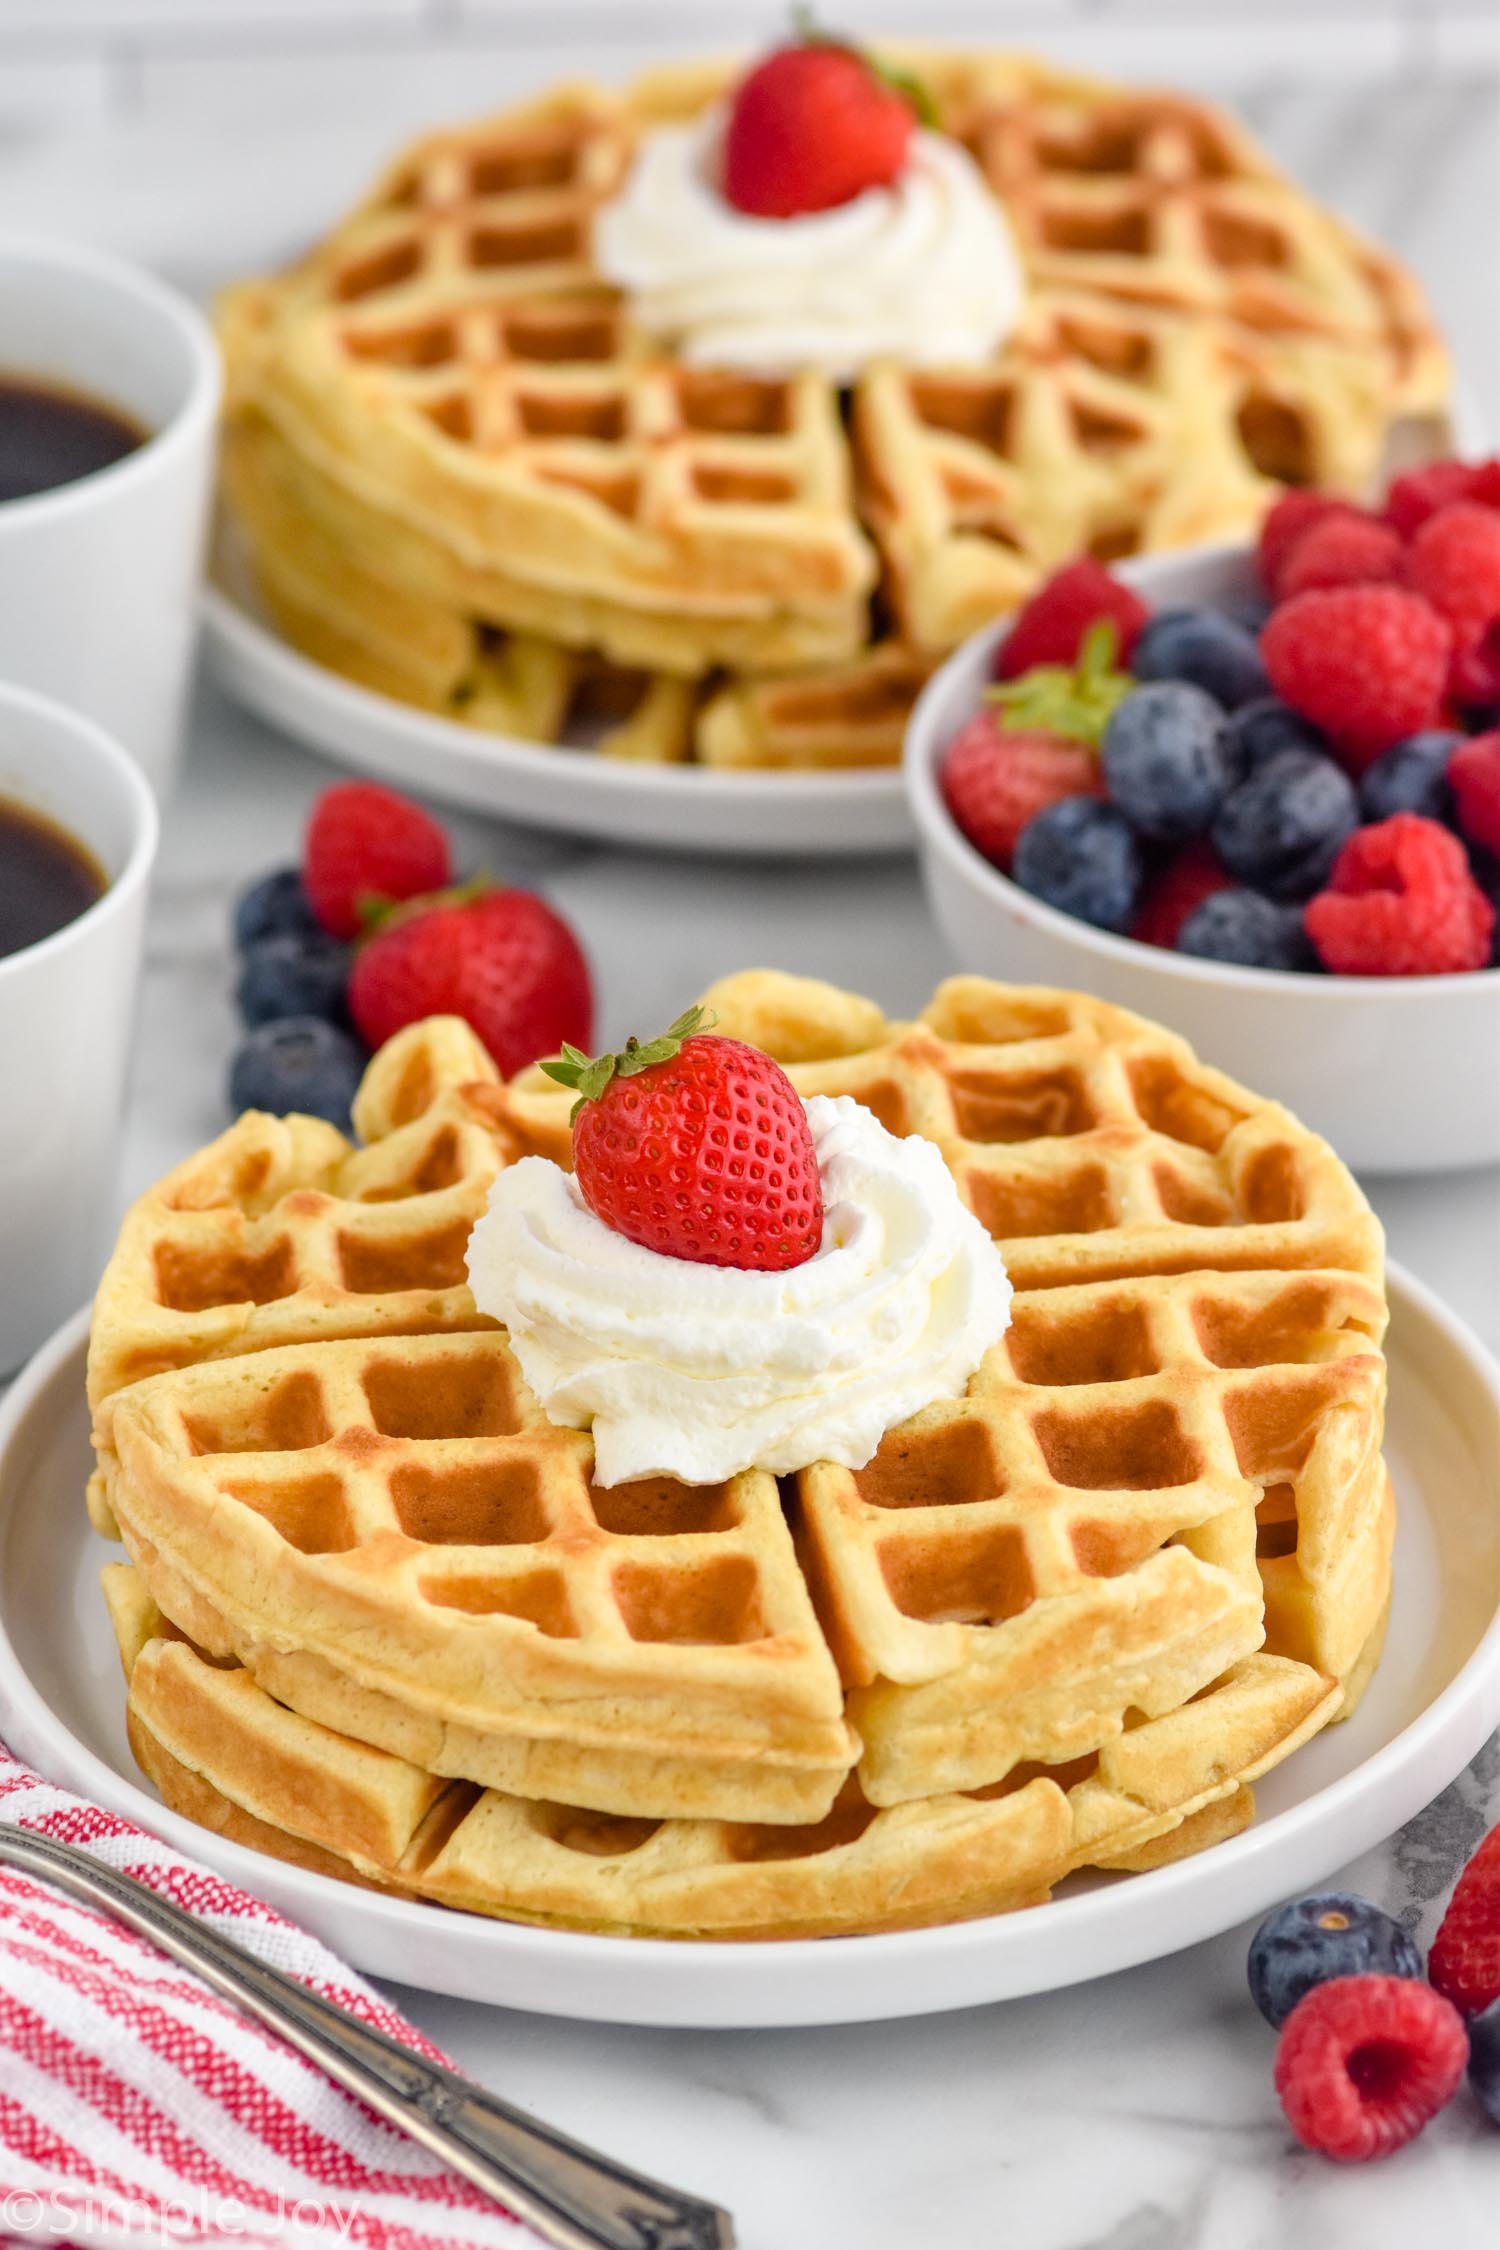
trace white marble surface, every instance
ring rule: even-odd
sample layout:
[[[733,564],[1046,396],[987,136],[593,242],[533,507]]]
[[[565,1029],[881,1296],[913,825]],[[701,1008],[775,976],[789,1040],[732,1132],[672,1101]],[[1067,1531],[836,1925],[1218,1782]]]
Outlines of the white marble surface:
[[[747,2250],[1388,2250],[1425,2234],[1450,2250],[1488,2250],[1500,2233],[1500,2140],[1461,2102],[1416,2147],[1385,2166],[1348,2174],[1292,2150],[1269,2084],[1271,2039],[1244,1998],[1240,1931],[1176,1959],[1052,1997],[886,2028],[724,2035],[599,2029],[400,1993],[422,2024],[483,2080],[576,2133],[732,2206]],[[751,959],[804,968],[877,993],[895,1009],[921,1001],[946,965],[908,864],[896,861],[817,868],[656,860],[459,821],[468,857],[543,888],[575,919],[598,964],[603,1032],[655,1021],[708,978]],[[373,70],[369,99],[326,124],[308,104],[264,163],[258,99],[225,100],[210,127],[190,116],[24,136],[0,148],[0,213],[114,242],[199,285],[280,249],[354,182],[353,166],[403,126],[464,96],[436,69],[405,87]],[[121,1188],[132,1192],[223,1123],[221,1082],[233,1032],[223,931],[230,894],[255,870],[291,854],[306,806],[331,772],[203,690],[195,710],[190,771],[167,822]],[[1246,98],[1258,124],[1313,183],[1417,260],[1453,328],[1477,396],[1500,394],[1500,307],[1496,300],[1500,102],[1494,84],[1277,88],[1273,54]],[[1394,1250],[1500,1347],[1500,1175],[1371,1184]],[[1363,1886],[1431,1931],[1435,1903],[1500,1802],[1500,1756],[1494,1743],[1470,1775],[1358,1873]]]

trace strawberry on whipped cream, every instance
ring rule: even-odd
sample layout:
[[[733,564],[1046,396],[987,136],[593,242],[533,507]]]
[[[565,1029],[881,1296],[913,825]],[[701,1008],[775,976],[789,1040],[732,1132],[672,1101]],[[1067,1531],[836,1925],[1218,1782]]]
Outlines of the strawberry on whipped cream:
[[[554,1423],[593,1430],[597,1480],[605,1486],[660,1473],[704,1485],[754,1466],[784,1474],[821,1460],[863,1467],[887,1429],[936,1399],[958,1396],[1009,1322],[1011,1289],[1000,1253],[960,1197],[937,1147],[917,1137],[897,1139],[853,1099],[812,1097],[805,1104],[824,1192],[822,1245],[805,1263],[778,1272],[694,1263],[650,1250],[605,1226],[588,1207],[575,1179],[547,1159],[528,1157],[500,1173],[469,1245],[468,1272],[477,1305],[507,1327],[525,1379]]]
[[[717,176],[724,117],[717,111],[693,125],[659,127],[646,134],[622,192],[597,215],[593,247],[602,275],[632,295],[634,313],[644,328],[689,362],[778,372],[813,367],[843,381],[882,355],[922,364],[979,362],[991,356],[1017,323],[1024,291],[1020,266],[1003,213],[967,152],[951,138],[929,131],[914,132],[905,168],[889,186],[872,187],[833,208],[782,220],[750,216],[734,208],[721,192]]]

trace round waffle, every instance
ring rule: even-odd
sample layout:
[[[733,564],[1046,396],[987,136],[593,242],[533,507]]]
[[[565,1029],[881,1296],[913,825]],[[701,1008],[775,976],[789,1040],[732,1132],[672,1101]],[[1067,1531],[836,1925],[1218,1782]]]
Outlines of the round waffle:
[[[658,677],[705,683],[649,710],[626,754],[741,764],[854,763],[895,757],[900,713],[934,660],[1080,550],[1113,556],[1244,533],[1282,479],[1357,491],[1373,482],[1395,423],[1441,407],[1445,358],[1411,279],[1296,188],[1225,113],[1181,96],[1115,88],[1011,55],[901,54],[932,91],[938,116],[1004,206],[1026,276],[1020,324],[992,362],[951,370],[872,362],[843,396],[818,373],[752,374],[684,364],[647,335],[594,263],[593,223],[654,124],[696,116],[727,91],[726,67],[653,74],[621,94],[581,85],[416,144],[397,159],[357,210],[292,271],[230,294],[221,323],[230,375],[229,491],[281,627],[319,660],[430,709],[549,740],[578,725],[565,648],[651,678],[615,692],[642,699]],[[516,637],[559,652],[552,669],[518,649]]]
[[[862,1471],[815,1464],[782,1484],[754,1470],[717,1487],[594,1484],[588,1435],[550,1425],[462,1280],[462,1250],[498,1167],[530,1152],[567,1160],[569,1098],[533,1071],[504,1086],[465,1027],[439,1019],[401,1034],[373,1062],[356,1109],[363,1149],[311,1121],[248,1117],[145,1197],[128,1217],[97,1302],[89,1368],[99,1454],[97,1521],[122,1535],[150,1598],[211,1665],[238,1667],[264,1707],[380,1753],[433,1780],[632,1820],[814,1826],[857,1803],[861,1819],[1065,1775],[1211,1698],[1251,1660],[1274,1657],[1324,1718],[1349,1703],[1374,1655],[1388,1591],[1391,1509],[1382,1458],[1384,1308],[1378,1223],[1328,1147],[1139,1017],[1076,995],[953,978],[914,1024],[889,1024],[875,1004],[810,981],[751,971],[708,994],[724,1029],[778,1053],[801,1091],[853,1094],[895,1131],[929,1136],[1004,1252],[1016,1289],[1012,1325],[967,1389],[890,1432]],[[652,1927],[650,1916],[557,1907],[563,1917]]]

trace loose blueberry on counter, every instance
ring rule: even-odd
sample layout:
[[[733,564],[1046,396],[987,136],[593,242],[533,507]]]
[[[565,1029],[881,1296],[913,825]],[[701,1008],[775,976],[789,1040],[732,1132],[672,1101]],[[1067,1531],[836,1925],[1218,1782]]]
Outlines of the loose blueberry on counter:
[[[1479,2105],[1491,2120],[1500,2123],[1500,2000],[1468,2019],[1470,2049],[1468,2069],[1469,2084]]]
[[[264,939],[245,950],[235,994],[242,1021],[249,1027],[288,1017],[317,1016],[334,1023],[345,1024],[351,949],[322,932],[288,934]]]
[[[1272,695],[1247,702],[1229,714],[1225,722],[1225,746],[1232,774],[1241,779],[1282,750],[1292,748],[1325,756],[1331,755],[1330,746],[1321,732],[1288,705]]]
[[[1212,842],[1222,861],[1240,881],[1282,902],[1303,902],[1324,886],[1340,848],[1359,823],[1358,801],[1350,777],[1328,757],[1288,748],[1259,765],[1228,795],[1212,826]]]
[[[1108,794],[1138,832],[1156,841],[1181,842],[1204,832],[1227,792],[1231,776],[1223,747],[1224,715],[1219,703],[1200,688],[1180,681],[1163,681],[1137,688],[1121,701],[1109,719],[1101,744],[1101,763]]]
[[[320,927],[304,889],[299,871],[293,866],[274,871],[256,881],[238,898],[233,915],[233,939],[241,952],[268,938],[289,935],[321,935]]]
[[[1144,874],[1140,845],[1126,818],[1115,806],[1096,798],[1079,796],[1058,800],[1033,817],[1021,831],[1014,853],[1013,872],[1018,885],[1051,906],[1104,929],[1124,931],[1134,917]]]
[[[1248,1949],[1248,1978],[1251,1997],[1269,2024],[1278,2031],[1301,1999],[1316,1986],[1339,1978],[1370,1973],[1420,1980],[1423,1976],[1422,1956],[1409,1933],[1388,1914],[1355,1894],[1329,1892],[1291,1901],[1263,1920]]]
[[[1270,694],[1270,683],[1254,635],[1243,626],[1219,611],[1181,609],[1159,612],[1144,627],[1131,655],[1131,671],[1141,681],[1184,681],[1200,687],[1227,710]]]
[[[1405,810],[1451,826],[1454,814],[1454,799],[1446,778],[1448,759],[1465,737],[1455,731],[1429,730],[1403,738],[1375,759],[1361,774],[1357,788],[1364,821],[1377,823]]]
[[[1216,892],[1190,915],[1178,935],[1177,951],[1199,958],[1254,967],[1294,971],[1312,971],[1318,968],[1316,953],[1306,935],[1300,907],[1280,904],[1253,890],[1233,886]]]
[[[231,1110],[260,1109],[280,1116],[294,1111],[320,1117],[345,1130],[349,1128],[352,1103],[365,1066],[365,1052],[352,1037],[320,1018],[306,1016],[267,1023],[250,1032],[232,1059],[227,1085]]]

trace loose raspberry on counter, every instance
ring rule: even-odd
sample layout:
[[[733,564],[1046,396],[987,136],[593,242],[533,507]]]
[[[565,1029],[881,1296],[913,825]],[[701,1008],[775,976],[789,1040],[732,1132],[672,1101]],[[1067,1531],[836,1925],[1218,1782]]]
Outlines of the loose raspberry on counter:
[[[1500,854],[1500,729],[1473,737],[1451,752],[1444,774],[1456,801],[1458,820],[1465,836],[1492,853]]]
[[[1500,511],[1471,501],[1461,501],[1441,508],[1428,518],[1412,540],[1406,559],[1407,582],[1447,620],[1454,634],[1455,650],[1461,654],[1478,644],[1490,623],[1500,617]]]
[[[1311,589],[1399,580],[1404,552],[1401,538],[1387,522],[1355,511],[1334,510],[1317,519],[1296,542],[1278,574],[1278,594],[1282,600]]]
[[[1428,1957],[1428,1975],[1432,1986],[1466,2015],[1478,2013],[1500,1998],[1500,1829],[1498,1825],[1485,1837],[1462,1870]]]
[[[1013,680],[1036,666],[1070,666],[1078,663],[1089,628],[1103,618],[1112,620],[1117,628],[1116,663],[1128,665],[1135,643],[1150,614],[1146,603],[1093,558],[1086,555],[1055,572],[1017,612],[995,661],[995,678]]]
[[[1462,844],[1439,824],[1414,814],[1402,813],[1350,835],[1333,867],[1329,887],[1310,900],[1304,911],[1305,928],[1324,966],[1335,973],[1371,976],[1414,975],[1472,971],[1488,964],[1495,911],[1473,879]]]
[[[1271,507],[1261,525],[1255,562],[1261,583],[1274,600],[1280,596],[1282,575],[1295,549],[1314,526],[1328,518],[1362,514],[1349,499],[1324,491],[1296,488],[1284,492]]]
[[[1445,459],[1402,474],[1391,481],[1382,512],[1403,539],[1411,539],[1433,513],[1452,502],[1476,496],[1473,491],[1474,470],[1465,462]]]
[[[1401,1977],[1363,1974],[1318,1984],[1295,2006],[1281,2033],[1274,2073],[1277,2092],[1293,2130],[1303,2145],[1341,2162],[1357,2162],[1388,2154],[1412,2140],[1452,2097],[1462,2077],[1468,2054],[1468,2037],[1461,2016],[1447,1999],[1427,1985]]]
[[[1325,731],[1348,768],[1356,774],[1396,740],[1438,724],[1452,643],[1449,626],[1422,597],[1391,585],[1362,585],[1304,592],[1277,609],[1261,634],[1261,651],[1276,694]]]

